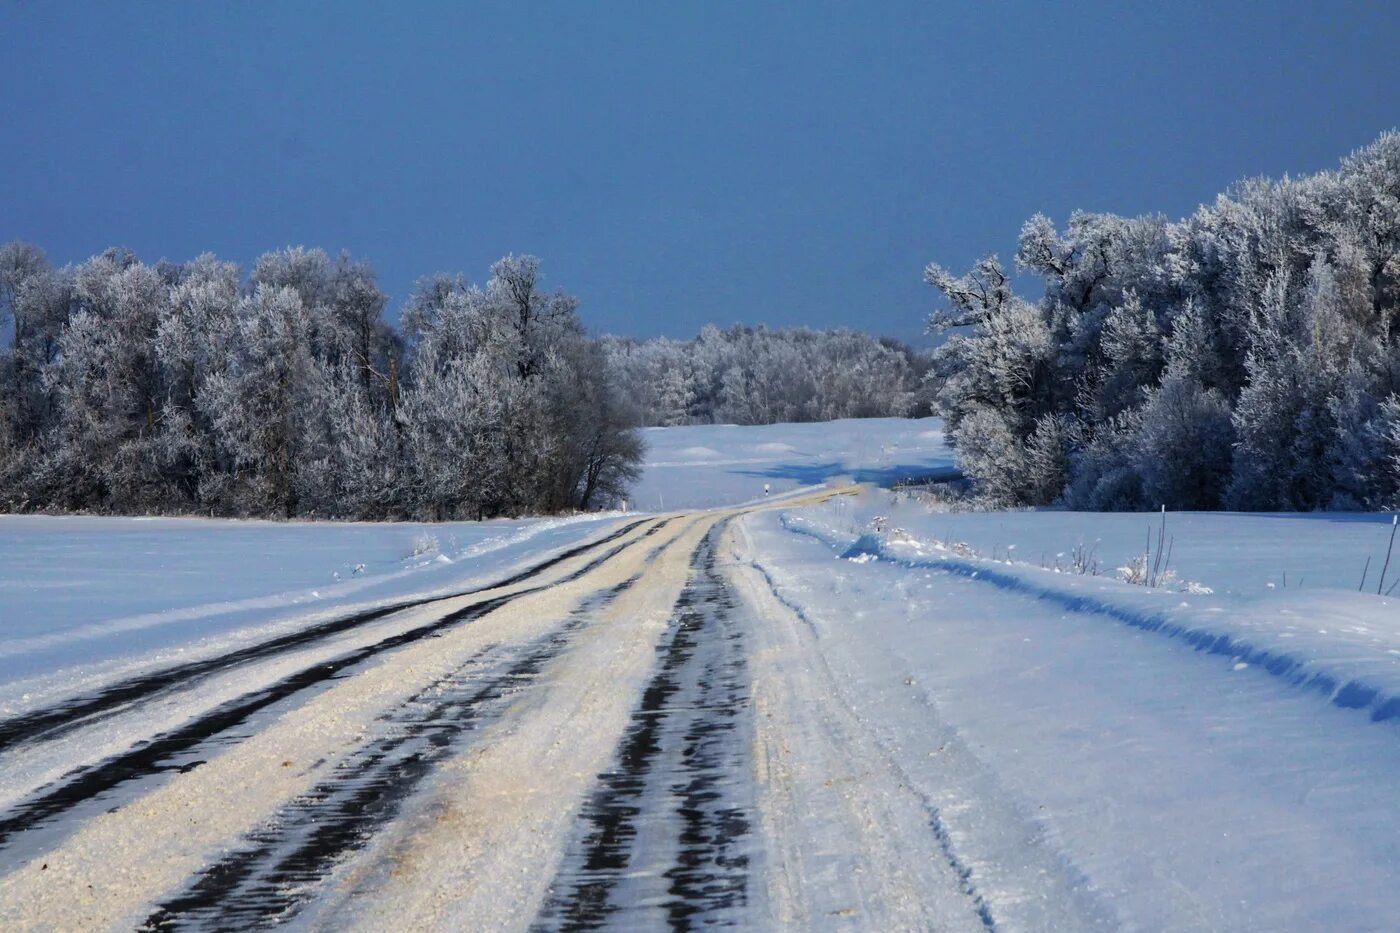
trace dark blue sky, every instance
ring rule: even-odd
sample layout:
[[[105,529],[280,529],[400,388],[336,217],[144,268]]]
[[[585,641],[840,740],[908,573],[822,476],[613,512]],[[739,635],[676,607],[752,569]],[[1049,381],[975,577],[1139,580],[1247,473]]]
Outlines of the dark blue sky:
[[[509,251],[540,254],[550,282],[579,295],[590,327],[619,333],[688,335],[708,321],[851,326],[914,338],[935,297],[919,278],[930,259],[959,268],[991,249],[1009,258],[1021,221],[1038,210],[1061,222],[1073,208],[1181,216],[1243,175],[1314,172],[1400,122],[1400,3],[1174,4],[1169,11],[1147,3],[640,3],[365,4],[351,3],[65,4],[0,2],[0,239],[31,239],[63,263],[120,243],[149,259],[186,259],[206,250],[246,263],[266,248],[303,243],[370,259],[396,308],[418,276],[442,269],[483,279],[490,261]]]

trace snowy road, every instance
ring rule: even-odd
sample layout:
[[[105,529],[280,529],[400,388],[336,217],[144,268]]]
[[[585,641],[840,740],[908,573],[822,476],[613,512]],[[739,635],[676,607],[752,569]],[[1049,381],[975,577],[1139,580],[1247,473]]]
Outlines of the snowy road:
[[[781,518],[836,494],[827,491],[756,507],[641,518],[608,528],[464,593],[428,596],[316,621],[220,652],[120,677],[0,720],[0,924],[6,929],[240,929],[279,925],[326,929],[860,929],[864,930],[1385,928],[1400,906],[1391,778],[1400,768],[1392,722],[1375,723],[1262,672],[1256,675],[1166,638],[971,578],[879,560],[835,560],[829,547]]]
[[[353,612],[221,653],[124,677],[0,720],[0,915],[7,929],[242,928],[284,922],[360,927],[572,929],[752,922],[763,905],[749,662],[754,621],[732,598],[723,552],[736,510],[636,520],[477,590]]]

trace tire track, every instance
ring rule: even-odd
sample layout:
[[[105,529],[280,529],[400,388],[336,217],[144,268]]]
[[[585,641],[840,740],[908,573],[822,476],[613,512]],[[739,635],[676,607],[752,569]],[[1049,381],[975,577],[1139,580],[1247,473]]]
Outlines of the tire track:
[[[319,662],[219,706],[124,753],[78,769],[12,807],[0,821],[0,845],[8,865],[24,860],[27,851],[9,851],[17,836],[43,828],[81,806],[91,809],[112,807],[115,789],[176,771],[189,770],[203,763],[201,756],[246,737],[229,733],[272,706],[336,679],[352,675],[358,667],[384,653],[441,634],[450,628],[473,621],[510,603],[553,586],[577,580],[626,549],[662,530],[669,522],[658,522],[636,540],[614,545],[582,567],[559,580],[488,599],[326,661]],[[615,534],[580,550],[594,550],[619,537]],[[47,845],[54,840],[45,833],[34,845]]]
[[[750,899],[754,797],[751,762],[752,730],[745,643],[728,589],[717,568],[716,545],[722,525],[710,532],[692,556],[691,577],[676,603],[671,634],[656,647],[660,664],[649,682],[616,751],[614,768],[599,774],[597,786],[586,803],[535,929],[543,931],[578,931],[610,927],[665,926],[678,931],[702,925],[744,926]]]
[[[184,891],[162,903],[146,920],[143,929],[246,929],[285,921],[310,899],[338,862],[366,844],[375,832],[397,816],[403,803],[440,761],[460,753],[479,729],[499,717],[517,694],[531,686],[546,665],[566,649],[576,633],[639,578],[639,574],[584,601],[557,630],[514,650],[494,645],[385,716],[390,733],[365,745],[339,764],[332,775],[303,796],[288,803],[268,825],[250,835],[244,845],[205,870]]]
[[[98,690],[53,705],[0,721],[0,753],[42,738],[50,738],[155,697],[181,690],[209,677],[243,665],[264,660],[336,636],[403,611],[451,599],[456,599],[522,583],[561,563],[620,538],[644,524],[645,519],[626,524],[601,539],[576,546],[498,581],[454,594],[413,599],[346,615],[227,653],[128,678]]]
[[[745,522],[739,524],[734,538],[736,562],[732,577],[744,604],[765,622],[756,629],[755,692],[763,840],[768,859],[764,882],[769,895],[769,925],[791,928],[838,925],[855,929],[925,929],[987,931],[998,929],[998,919],[971,862],[958,848],[944,808],[911,779],[874,727],[851,706],[823,647],[820,630],[806,610],[783,591],[759,556]],[[1040,861],[1022,883],[1026,898],[1038,895],[1050,877]],[[1057,905],[1042,905],[1036,919],[1065,920]],[[1070,912],[1070,929],[1086,916]]]

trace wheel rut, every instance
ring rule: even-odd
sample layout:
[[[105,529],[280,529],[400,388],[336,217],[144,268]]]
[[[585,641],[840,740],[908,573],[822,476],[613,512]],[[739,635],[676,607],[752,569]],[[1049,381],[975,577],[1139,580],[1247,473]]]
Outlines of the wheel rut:
[[[12,867],[61,838],[64,827],[74,830],[81,821],[71,817],[94,814],[116,806],[148,788],[150,783],[174,772],[192,770],[213,754],[248,737],[257,718],[274,712],[283,704],[352,674],[381,655],[466,624],[517,600],[552,586],[577,580],[666,526],[658,522],[637,539],[606,547],[622,533],[616,534],[574,553],[602,548],[602,553],[561,580],[488,599],[329,660],[315,663],[197,716],[177,728],[143,741],[117,756],[78,769],[15,804],[0,820],[0,871]],[[517,575],[517,582],[530,577]]]
[[[150,699],[187,688],[211,676],[308,646],[403,611],[522,583],[570,559],[610,543],[638,528],[644,521],[634,521],[597,540],[573,547],[499,581],[450,595],[407,600],[385,606],[352,613],[230,652],[124,679],[102,689],[0,721],[0,753],[39,739],[50,738]]]
[[[716,547],[723,525],[711,531],[692,557],[690,577],[675,606],[670,632],[657,647],[658,663],[615,753],[613,767],[602,773],[583,808],[544,907],[533,926],[539,931],[572,931],[637,927],[685,930],[697,926],[744,926],[751,915],[751,877],[755,855],[752,833],[755,795],[752,776],[752,725],[744,630],[717,562]]]
[[[547,664],[567,649],[574,637],[598,613],[635,582],[635,577],[585,599],[560,627],[524,646],[490,646],[444,679],[438,680],[383,717],[386,732],[342,760],[328,778],[282,808],[275,818],[245,839],[242,845],[199,874],[185,890],[161,903],[141,927],[148,930],[196,929],[244,929],[284,922],[312,899],[338,862],[357,851],[399,814],[402,806],[439,762],[461,753],[476,732],[500,717],[516,695],[533,684]]]

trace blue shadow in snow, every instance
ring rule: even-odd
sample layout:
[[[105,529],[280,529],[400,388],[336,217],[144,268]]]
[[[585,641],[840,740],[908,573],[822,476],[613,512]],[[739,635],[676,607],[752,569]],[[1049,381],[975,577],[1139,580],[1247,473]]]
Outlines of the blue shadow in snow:
[[[888,487],[902,481],[923,480],[932,482],[956,480],[962,477],[962,472],[950,464],[930,463],[902,464],[878,468],[849,468],[838,461],[814,464],[783,464],[761,469],[739,470],[731,471],[737,474],[767,479],[788,479],[803,485],[821,484],[835,477],[849,477],[856,482]]]
[[[1252,519],[1264,519],[1357,524],[1370,524],[1388,526],[1392,523],[1393,512],[1337,512],[1234,512],[1200,513],[1196,514],[1205,514],[1242,517]]]
[[[888,555],[879,534],[864,534],[840,552],[843,559],[867,555],[895,565],[941,570],[951,575],[986,583],[1002,590],[1046,602],[1070,612],[1096,614],[1145,632],[1181,641],[1196,651],[1243,662],[1296,688],[1319,693],[1337,708],[1365,712],[1374,723],[1400,720],[1400,696],[1359,679],[1344,679],[1324,670],[1318,670],[1313,660],[1275,649],[1262,649],[1236,636],[1192,626],[1157,613],[1125,607],[1088,594],[1078,594],[1043,586],[980,562],[953,557],[905,558]],[[781,521],[785,530],[810,537],[829,547],[833,544],[818,532],[794,523],[785,514]]]

